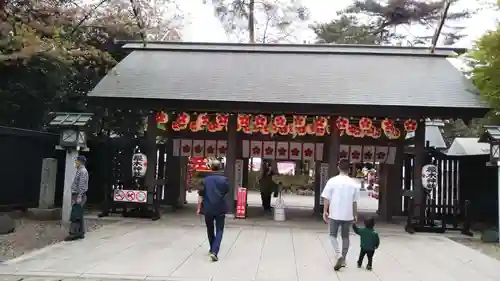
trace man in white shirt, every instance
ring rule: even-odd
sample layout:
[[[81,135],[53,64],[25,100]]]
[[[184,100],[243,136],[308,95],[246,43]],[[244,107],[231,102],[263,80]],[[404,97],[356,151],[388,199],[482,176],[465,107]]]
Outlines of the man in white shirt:
[[[324,198],[324,209],[323,218],[329,225],[329,230],[330,240],[337,257],[337,261],[334,268],[336,271],[345,266],[345,260],[349,247],[349,234],[352,223],[357,221],[357,203],[359,200],[360,193],[358,184],[347,175],[349,174],[350,162],[346,159],[341,159],[338,165],[339,174],[329,179],[326,184],[321,196]],[[342,249],[340,249],[337,235],[340,227],[341,231],[342,243]]]

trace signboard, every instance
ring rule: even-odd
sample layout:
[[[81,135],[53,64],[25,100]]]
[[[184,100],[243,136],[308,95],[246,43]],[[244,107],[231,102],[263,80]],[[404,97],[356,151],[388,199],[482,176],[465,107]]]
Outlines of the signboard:
[[[116,202],[137,203],[147,203],[147,191],[139,190],[129,190],[115,189],[114,192],[113,201]]]
[[[328,163],[321,163],[320,170],[320,192],[319,197],[320,195],[320,205],[324,205],[324,200],[321,196],[321,192],[322,193],[327,182],[329,178],[328,171]]]
[[[246,218],[247,216],[247,189],[243,187],[239,187],[237,191],[236,213],[235,216],[237,218]]]

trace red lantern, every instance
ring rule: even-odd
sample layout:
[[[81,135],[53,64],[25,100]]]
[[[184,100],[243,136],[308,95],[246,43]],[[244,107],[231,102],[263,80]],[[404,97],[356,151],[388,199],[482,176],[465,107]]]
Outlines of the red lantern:
[[[416,131],[417,127],[417,122],[415,120],[409,119],[404,122],[404,127],[406,132],[412,132]]]
[[[391,131],[394,127],[394,121],[389,119],[384,119],[381,124],[382,129],[385,131]]]
[[[361,130],[368,130],[372,127],[373,123],[371,119],[364,117],[362,117],[359,122],[359,126]]]
[[[176,131],[180,131],[181,129],[178,123],[174,121],[173,123],[172,121],[172,130]]]
[[[270,134],[270,129],[269,131],[270,125],[268,125],[260,129],[260,133],[264,135],[266,135]]]
[[[304,126],[300,127],[298,127],[297,126],[296,131],[299,136],[305,136],[307,134],[306,127]]]
[[[238,114],[238,125],[243,128],[251,126],[250,125],[251,116],[246,114]]]
[[[227,126],[228,122],[229,115],[227,114],[222,114],[218,113],[217,115],[216,113],[216,121],[218,125],[223,126]]]
[[[315,124],[316,122],[316,128],[320,128],[322,129],[326,128],[326,127],[328,124],[328,119],[326,117],[320,116],[321,117],[316,117]]]
[[[372,136],[375,140],[376,139],[380,138],[382,134],[382,130],[379,128],[374,127],[374,132],[373,130]]]
[[[267,126],[268,121],[266,116],[262,115],[258,115],[254,117],[254,126],[259,129],[264,127]]]
[[[374,132],[376,129],[372,124],[369,129],[365,130],[365,135],[368,136],[373,136]]]
[[[191,132],[195,132],[199,131],[199,129],[198,125],[196,121],[191,121],[189,124],[189,128]]]
[[[316,128],[316,135],[319,136],[324,136],[326,133],[326,129],[324,128]]]
[[[306,125],[306,121],[307,117],[308,116],[297,115],[293,116],[293,125],[298,128],[300,127],[304,127]]]
[[[347,129],[349,125],[349,120],[346,118],[342,117],[338,117],[336,121],[337,128],[340,130],[347,130]]]
[[[168,116],[165,112],[161,111],[156,114],[155,119],[157,124],[163,124],[168,123],[169,119],[168,120]]]
[[[210,132],[216,132],[218,131],[219,125],[216,123],[209,123],[207,127],[207,130]]]
[[[279,128],[282,128],[286,126],[287,121],[285,116],[284,115],[280,115],[275,117],[274,116],[273,124]]]
[[[180,113],[179,113],[177,117],[176,122],[181,128],[183,127],[185,128],[190,121],[190,115],[188,113],[184,112]]]
[[[278,127],[278,133],[281,135],[288,135],[290,133],[289,128],[288,126],[283,126],[285,127]]]

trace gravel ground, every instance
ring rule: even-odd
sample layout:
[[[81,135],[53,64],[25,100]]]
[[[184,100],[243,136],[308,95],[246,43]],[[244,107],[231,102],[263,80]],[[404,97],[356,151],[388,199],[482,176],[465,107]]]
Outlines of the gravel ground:
[[[60,242],[68,235],[67,228],[61,225],[60,221],[39,221],[24,219],[16,219],[16,231],[13,233],[5,235],[0,235],[0,261],[4,261],[10,259],[15,258],[31,251],[42,248],[46,246]],[[86,227],[88,232],[98,229],[109,222],[98,220],[86,220]]]
[[[480,240],[481,239],[467,238],[449,238],[457,242],[474,249],[498,260],[500,260],[500,244],[496,243],[485,243]]]

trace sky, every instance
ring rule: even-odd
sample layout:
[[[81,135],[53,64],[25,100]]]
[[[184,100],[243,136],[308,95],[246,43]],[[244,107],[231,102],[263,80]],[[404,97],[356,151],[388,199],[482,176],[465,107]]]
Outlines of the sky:
[[[191,0],[182,2],[179,7],[186,13],[184,27],[181,32],[184,41],[203,42],[226,42],[231,41],[226,34],[222,25],[218,19],[214,16],[213,7],[209,4],[203,4],[203,0]],[[483,1],[492,3],[496,0],[461,0],[451,8],[452,11],[468,9],[481,9],[478,13],[471,18],[464,20],[460,24],[467,27],[463,32],[466,36],[454,45],[469,48],[473,46],[474,41],[487,31],[495,28],[497,23],[500,18],[499,12],[486,7],[486,5],[479,3]],[[311,30],[307,28],[308,24],[312,23],[329,21],[337,16],[337,11],[341,10],[350,4],[353,0],[338,0],[334,1],[322,0],[302,0],[302,4],[306,6],[310,12],[310,21],[300,27],[295,29],[294,36],[298,42],[308,41],[310,42],[314,41],[314,35]],[[424,33],[428,34],[429,31],[417,26],[412,27],[397,31],[404,33],[409,32],[420,35]]]

